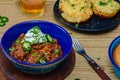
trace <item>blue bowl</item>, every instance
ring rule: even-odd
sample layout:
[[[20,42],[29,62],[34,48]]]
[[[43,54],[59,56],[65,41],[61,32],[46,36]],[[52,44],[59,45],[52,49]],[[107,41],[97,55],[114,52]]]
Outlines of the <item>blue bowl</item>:
[[[120,45],[120,36],[119,36],[115,38],[111,43],[109,47],[108,53],[109,57],[110,60],[114,68],[114,71],[119,79],[120,79],[120,69],[115,62],[113,58],[113,52],[115,48],[116,48],[119,43]]]
[[[54,69],[69,55],[71,50],[72,50],[72,40],[68,32],[64,29],[58,25],[50,22],[37,20],[33,20],[31,21],[27,21],[19,23],[13,26],[6,31],[3,35],[1,41],[1,46],[4,53],[7,58],[19,69],[24,72],[32,74],[41,74],[46,73],[53,70]],[[60,57],[59,59],[52,61],[54,62],[49,62],[45,64],[32,64],[24,62],[22,62],[12,57],[9,53],[9,49],[14,41],[18,38],[21,33],[25,33],[34,26],[40,26],[40,28],[43,33],[47,33],[51,35],[52,37],[57,39],[62,49],[63,54],[62,57]]]

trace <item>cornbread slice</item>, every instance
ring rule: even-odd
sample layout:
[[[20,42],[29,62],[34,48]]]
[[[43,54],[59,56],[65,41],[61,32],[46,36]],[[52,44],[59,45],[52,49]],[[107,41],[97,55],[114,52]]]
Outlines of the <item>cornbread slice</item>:
[[[93,5],[97,0],[91,0],[89,1],[92,2]]]
[[[60,0],[59,3],[59,10],[60,8],[62,18],[69,22],[75,23],[79,23],[87,21],[93,14],[93,12],[91,8],[91,2],[88,0]]]
[[[120,9],[120,4],[114,0],[91,0],[92,2],[93,4],[94,2],[93,6],[93,10],[94,14],[103,18],[110,18],[116,15],[117,13]]]

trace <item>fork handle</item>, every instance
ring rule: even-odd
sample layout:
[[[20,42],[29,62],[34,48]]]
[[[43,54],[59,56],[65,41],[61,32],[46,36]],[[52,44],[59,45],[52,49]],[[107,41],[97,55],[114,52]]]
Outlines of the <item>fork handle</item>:
[[[111,80],[107,75],[100,67],[95,61],[91,59],[92,60],[87,60],[88,62],[96,72],[101,78],[103,80]]]

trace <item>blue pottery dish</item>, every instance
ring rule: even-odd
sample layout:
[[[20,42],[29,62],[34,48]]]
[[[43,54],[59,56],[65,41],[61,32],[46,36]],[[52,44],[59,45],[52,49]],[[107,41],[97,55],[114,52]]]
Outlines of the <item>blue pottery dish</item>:
[[[70,52],[72,49],[72,41],[70,36],[68,32],[64,29],[58,25],[50,22],[38,20],[30,20],[32,21],[27,21],[19,23],[15,25],[14,25],[7,30],[3,35],[1,39],[1,46],[5,56],[19,69],[24,72],[32,74],[41,74],[49,72],[56,68],[70,53]],[[18,38],[21,33],[25,33],[34,26],[39,26],[41,30],[43,33],[47,33],[51,35],[52,37],[57,39],[59,44],[61,47],[63,53],[61,57],[51,62],[48,62],[44,64],[34,64],[23,62],[20,61],[12,57],[9,53],[9,49],[15,40]]]
[[[120,45],[120,36],[119,36],[115,38],[111,43],[109,47],[108,53],[109,57],[110,60],[114,68],[114,71],[118,78],[120,79],[120,67],[118,67],[113,58],[113,52],[115,48],[116,48],[119,43]]]

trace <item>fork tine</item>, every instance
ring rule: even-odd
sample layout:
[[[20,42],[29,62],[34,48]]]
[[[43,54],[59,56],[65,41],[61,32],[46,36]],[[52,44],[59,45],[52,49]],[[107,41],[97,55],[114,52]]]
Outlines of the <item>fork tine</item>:
[[[72,45],[75,50],[77,49],[75,43],[73,41],[73,45]]]
[[[76,37],[76,43],[77,43],[79,48],[82,49],[84,48],[82,46]]]
[[[83,49],[82,45],[80,43],[76,37],[74,37],[72,38],[73,44],[73,48],[79,50],[79,49]]]
[[[75,46],[73,45],[74,50],[76,50]]]
[[[75,36],[73,39],[72,37],[73,44],[73,48],[76,49],[77,49],[77,46],[75,38],[76,40]]]

